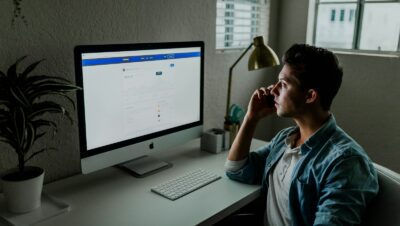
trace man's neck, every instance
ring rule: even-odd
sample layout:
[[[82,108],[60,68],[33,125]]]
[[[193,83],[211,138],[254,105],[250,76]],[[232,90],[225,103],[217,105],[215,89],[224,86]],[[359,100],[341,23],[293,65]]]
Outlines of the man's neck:
[[[299,132],[298,136],[296,140],[296,147],[301,145],[313,135],[328,119],[330,115],[330,114],[329,110],[325,112],[321,112],[318,114],[314,114],[306,115],[300,118],[295,118],[294,120],[299,128]]]

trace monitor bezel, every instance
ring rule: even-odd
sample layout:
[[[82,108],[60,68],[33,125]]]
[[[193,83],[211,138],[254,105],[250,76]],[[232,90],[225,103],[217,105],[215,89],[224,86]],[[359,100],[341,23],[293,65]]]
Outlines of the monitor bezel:
[[[80,141],[80,157],[82,159],[97,155],[143,142],[154,139],[181,131],[197,127],[203,125],[204,95],[204,41],[189,41],[187,42],[174,42],[152,43],[117,44],[85,45],[79,45],[74,48],[76,84],[83,88],[82,61],[82,54],[87,53],[104,52],[127,51],[162,49],[169,49],[182,48],[199,47],[201,52],[200,57],[201,64],[200,65],[200,119],[197,121],[146,135],[95,148],[91,150],[87,150],[85,118],[85,110],[83,89],[78,91],[77,94],[79,135]]]

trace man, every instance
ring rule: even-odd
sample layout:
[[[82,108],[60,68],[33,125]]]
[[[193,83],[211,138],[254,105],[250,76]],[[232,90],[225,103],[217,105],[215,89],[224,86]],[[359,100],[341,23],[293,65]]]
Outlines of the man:
[[[273,226],[286,225],[359,225],[362,219],[362,215],[368,203],[378,192],[377,174],[369,158],[360,145],[341,129],[337,125],[334,117],[329,110],[333,99],[337,93],[342,81],[342,70],[335,55],[328,50],[303,44],[294,44],[283,56],[284,65],[279,75],[277,83],[266,88],[260,88],[253,93],[244,120],[236,138],[229,152],[227,161],[225,165],[228,177],[245,183],[262,184],[262,190],[266,198],[266,206],[264,224]],[[250,145],[257,124],[261,119],[275,113],[279,116],[293,119],[297,126],[282,130],[272,139],[270,143],[254,152],[249,153]],[[274,95],[275,106],[268,106],[266,100],[268,95]]]

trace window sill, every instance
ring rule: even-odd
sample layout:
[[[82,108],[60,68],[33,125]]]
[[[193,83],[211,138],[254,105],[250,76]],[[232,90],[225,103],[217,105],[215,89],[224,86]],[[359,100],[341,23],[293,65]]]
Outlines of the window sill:
[[[391,52],[387,53],[369,52],[359,52],[348,50],[350,51],[336,50],[331,50],[336,54],[343,55],[347,55],[364,56],[382,57],[389,58],[400,58],[400,53]]]
[[[232,48],[228,49],[216,49],[216,53],[219,54],[224,54],[235,53],[242,52],[247,48]]]

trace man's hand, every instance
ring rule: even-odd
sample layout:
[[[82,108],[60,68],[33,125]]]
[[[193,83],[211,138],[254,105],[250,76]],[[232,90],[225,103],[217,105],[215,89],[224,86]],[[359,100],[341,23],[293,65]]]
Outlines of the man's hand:
[[[271,85],[267,87],[262,87],[254,91],[249,103],[246,117],[250,120],[258,121],[263,118],[274,113],[276,110],[274,106],[268,106],[267,101],[267,97],[268,95],[272,95],[270,91],[272,90],[273,86],[274,85]]]

